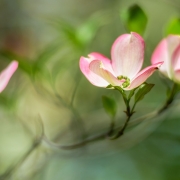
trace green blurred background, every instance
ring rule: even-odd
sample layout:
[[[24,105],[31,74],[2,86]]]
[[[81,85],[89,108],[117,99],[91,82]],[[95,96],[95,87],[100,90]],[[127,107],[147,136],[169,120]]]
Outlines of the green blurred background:
[[[91,52],[99,52],[110,58],[110,49],[115,39],[123,33],[128,33],[135,28],[145,38],[146,48],[144,66],[150,65],[151,54],[159,41],[169,33],[180,33],[179,19],[180,15],[180,0],[99,0],[93,1],[73,0],[0,0],[0,61],[2,70],[12,59],[17,59],[19,63],[19,68],[12,78],[4,92],[0,94],[0,179],[15,180],[106,180],[180,180],[180,119],[178,97],[171,108],[159,117],[142,122],[133,128],[129,128],[122,137],[116,140],[103,139],[89,143],[74,149],[64,150],[49,142],[41,141],[43,132],[51,142],[61,145],[69,145],[79,142],[103,132],[108,132],[111,120],[103,108],[101,98],[105,95],[115,99],[118,106],[118,111],[115,121],[117,126],[123,123],[125,119],[123,100],[118,92],[93,86],[87,80],[79,70],[79,62],[80,56],[86,56]],[[138,105],[133,119],[160,108],[166,98],[166,87],[164,80],[170,86],[170,82],[161,78],[157,71],[147,82],[155,83],[155,87]]]

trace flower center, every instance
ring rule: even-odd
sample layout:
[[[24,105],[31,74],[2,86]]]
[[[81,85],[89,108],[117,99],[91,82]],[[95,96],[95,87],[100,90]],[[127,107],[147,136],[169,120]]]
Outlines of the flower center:
[[[124,83],[123,81],[122,87],[125,88],[129,86],[130,84],[130,79],[126,76],[121,75],[116,77],[118,78],[116,79],[120,80],[124,79],[125,81]]]

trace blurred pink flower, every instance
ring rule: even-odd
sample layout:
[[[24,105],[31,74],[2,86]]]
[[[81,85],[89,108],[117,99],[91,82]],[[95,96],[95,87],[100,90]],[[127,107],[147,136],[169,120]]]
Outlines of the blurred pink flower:
[[[125,90],[131,90],[137,87],[147,80],[148,77],[151,76],[154,71],[159,68],[162,63],[162,61],[147,67],[141,71],[140,70],[142,66],[144,59],[144,41],[142,37],[138,34],[134,32],[130,34],[124,34],[118,37],[115,41],[112,46],[111,53],[112,61],[106,57],[99,53],[94,52],[88,55],[88,58],[84,57],[80,57],[80,68],[82,72],[85,76],[93,85],[101,87],[106,87],[110,84],[113,86],[119,86]]]
[[[4,90],[8,83],[11,77],[14,73],[18,67],[18,62],[16,61],[12,61],[8,66],[7,68],[3,70],[0,74],[0,93]]]
[[[161,61],[164,61],[163,65],[160,68],[160,72],[161,72],[166,76],[172,80],[177,82],[180,83],[180,36],[176,35],[170,35],[168,36],[160,41],[160,42],[157,46],[152,55],[151,61],[153,65],[154,64],[157,63]]]

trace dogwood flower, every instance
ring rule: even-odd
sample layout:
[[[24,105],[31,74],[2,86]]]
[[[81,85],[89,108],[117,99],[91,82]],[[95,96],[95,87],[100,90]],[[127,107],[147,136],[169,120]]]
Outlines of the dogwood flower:
[[[174,81],[180,83],[180,36],[176,35],[170,35],[168,36],[162,40],[160,42],[155,49],[152,55],[151,61],[153,65],[154,64],[157,63],[161,61],[164,61],[163,65],[159,69],[162,74]]]
[[[3,70],[0,74],[0,93],[4,90],[8,83],[11,77],[14,73],[18,67],[18,62],[16,61],[12,61],[8,66],[7,68]]]
[[[112,60],[110,60],[102,54],[95,52],[89,54],[87,58],[82,56],[80,59],[80,68],[82,72],[89,81],[94,85],[100,87],[106,87],[109,85],[115,86],[119,86],[125,90],[131,90],[139,86],[146,81],[148,77],[152,75],[155,70],[158,69],[162,62],[158,62],[140,71],[144,60],[144,41],[142,37],[138,34],[132,31],[131,34],[124,34],[118,37],[115,41],[112,46],[111,52],[111,56]]]

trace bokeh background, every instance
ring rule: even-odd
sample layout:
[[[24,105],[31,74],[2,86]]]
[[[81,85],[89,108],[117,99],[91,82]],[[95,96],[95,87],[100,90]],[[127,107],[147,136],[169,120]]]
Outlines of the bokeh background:
[[[101,96],[105,95],[114,99],[118,105],[118,112],[115,119],[116,126],[123,124],[125,117],[124,111],[125,107],[122,99],[119,93],[111,90],[96,87],[90,84],[79,70],[79,62],[80,56],[84,56],[93,51],[99,52],[110,58],[110,50],[113,42],[120,35],[135,29],[141,33],[146,43],[145,59],[144,66],[150,65],[151,54],[159,41],[169,33],[180,33],[180,0],[96,0],[91,1],[81,0],[0,0],[0,66],[2,70],[11,61],[15,59],[19,61],[19,68],[12,78],[5,91],[0,94],[0,179],[13,180],[106,180],[180,180],[180,120],[178,96],[173,105],[169,110],[160,116],[149,120],[143,121],[136,126],[128,129],[123,136],[116,140],[109,140],[105,138],[83,144],[75,148],[63,149],[62,146],[74,144],[108,131],[111,120],[103,108]],[[153,89],[138,105],[133,119],[153,111],[161,107],[166,99],[167,84],[172,84],[163,78],[156,72],[147,82],[156,84]],[[128,22],[128,12],[132,15]],[[45,133],[47,140],[43,139]]]

